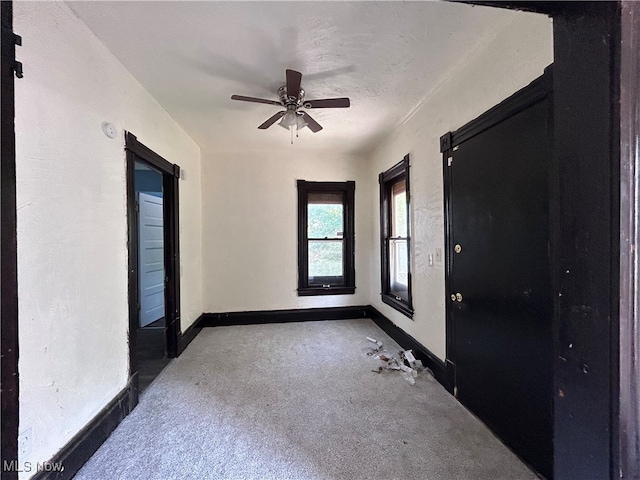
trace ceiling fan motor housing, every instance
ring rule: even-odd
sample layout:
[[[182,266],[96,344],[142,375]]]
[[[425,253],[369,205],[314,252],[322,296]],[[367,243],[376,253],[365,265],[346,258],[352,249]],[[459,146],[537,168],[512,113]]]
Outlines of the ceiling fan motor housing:
[[[296,109],[302,106],[305,94],[304,89],[300,88],[299,91],[300,92],[298,97],[292,96],[287,96],[287,88],[285,84],[278,89],[278,93],[280,100],[284,106],[288,108],[291,106],[295,107]]]

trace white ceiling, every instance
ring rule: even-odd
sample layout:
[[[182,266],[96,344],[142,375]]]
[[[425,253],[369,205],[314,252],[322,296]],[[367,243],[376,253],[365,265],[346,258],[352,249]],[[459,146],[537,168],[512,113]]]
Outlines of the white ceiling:
[[[317,134],[303,128],[296,142],[296,150],[322,150],[344,153],[361,153],[370,150],[387,134],[397,128],[448,72],[468,55],[471,49],[518,13],[497,9],[442,2],[346,2],[182,2],[69,2],[79,17],[115,55],[204,150],[282,149],[289,146],[289,133],[275,124],[266,131],[256,127],[279,110],[277,106],[229,100],[232,93],[277,100],[276,90],[284,83],[285,68],[295,69],[303,73],[302,85],[308,99],[350,96],[352,106],[348,109],[315,109],[307,111],[325,128]]]

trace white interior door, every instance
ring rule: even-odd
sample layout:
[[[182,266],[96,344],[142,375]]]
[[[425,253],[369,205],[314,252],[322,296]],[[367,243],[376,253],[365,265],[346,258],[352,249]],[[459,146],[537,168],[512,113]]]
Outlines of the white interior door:
[[[164,313],[164,283],[165,275],[164,270],[163,227],[163,201],[162,197],[140,192],[138,196],[139,208],[138,223],[139,243],[139,284],[140,306],[140,326],[143,327],[163,317]]]

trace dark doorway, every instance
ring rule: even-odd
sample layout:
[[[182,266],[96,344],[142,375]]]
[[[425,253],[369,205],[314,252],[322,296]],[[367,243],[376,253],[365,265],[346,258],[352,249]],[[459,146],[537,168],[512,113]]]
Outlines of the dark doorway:
[[[138,301],[139,305],[137,341],[137,359],[139,379],[139,391],[142,393],[168,363],[166,348],[165,294],[164,241],[163,182],[162,173],[154,168],[140,161],[135,161],[134,169],[135,177],[134,181],[136,196],[138,267]]]
[[[129,226],[129,281],[130,323],[129,341],[130,349],[130,375],[136,397],[143,392],[168,363],[169,359],[176,356],[180,332],[178,267],[179,263],[178,234],[178,186],[179,166],[170,163],[139,142],[134,135],[127,133],[126,139],[127,161],[127,179]]]
[[[550,170],[553,161],[551,81],[549,69],[547,74],[485,114],[452,134],[451,148],[446,150],[444,160],[446,190],[448,315],[448,358],[454,372],[454,387],[457,398],[488,425],[518,454],[544,476],[551,477],[553,470],[553,321],[554,308],[551,271],[549,194]]]

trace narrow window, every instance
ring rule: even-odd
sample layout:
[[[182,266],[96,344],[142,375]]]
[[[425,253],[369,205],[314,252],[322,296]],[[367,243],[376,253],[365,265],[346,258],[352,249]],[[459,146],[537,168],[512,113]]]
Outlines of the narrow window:
[[[354,244],[354,200],[355,182],[309,182],[298,179],[298,295],[353,294],[355,291]]]
[[[382,300],[409,317],[413,317],[413,311],[411,291],[411,278],[410,205],[409,180],[409,158],[407,154],[402,161],[379,176],[380,190],[381,248]]]

